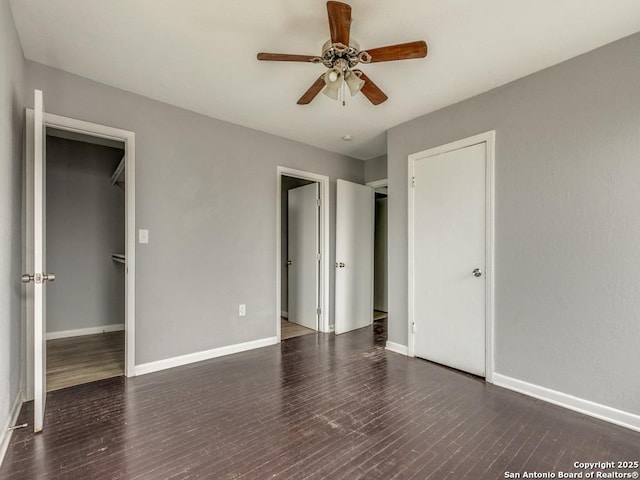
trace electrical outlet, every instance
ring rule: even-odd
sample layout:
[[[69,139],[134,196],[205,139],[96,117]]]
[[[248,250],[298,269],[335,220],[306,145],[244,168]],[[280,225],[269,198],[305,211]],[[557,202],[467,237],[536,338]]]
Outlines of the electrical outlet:
[[[239,307],[239,316],[246,316],[246,305],[244,304],[240,304]]]

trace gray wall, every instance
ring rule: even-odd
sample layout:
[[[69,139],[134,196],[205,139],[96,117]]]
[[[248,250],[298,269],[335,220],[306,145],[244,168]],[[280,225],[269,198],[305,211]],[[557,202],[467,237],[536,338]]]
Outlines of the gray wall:
[[[386,179],[387,177],[387,155],[384,155],[364,161],[364,172],[365,182],[370,182],[372,181]]]
[[[136,227],[149,229],[150,243],[137,246],[136,364],[268,337],[276,336],[276,226],[277,164],[330,176],[331,263],[335,262],[335,183],[337,178],[363,182],[363,162],[183,110],[32,62],[27,62],[27,87],[43,89],[47,112],[135,131],[136,135]],[[238,306],[241,302],[247,305],[247,317],[238,317]],[[334,273],[332,268],[330,283],[333,292]]]
[[[640,175],[640,33],[489,92],[391,129],[388,133],[389,181],[389,205],[390,341],[407,345],[407,155],[493,129],[496,133],[496,234],[495,259],[496,369],[499,373],[637,414],[640,414],[640,268],[640,195],[638,186]]]
[[[47,269],[56,274],[56,281],[47,288],[47,331],[54,332],[124,323],[125,276],[124,265],[111,260],[111,253],[124,253],[125,235],[125,202],[123,189],[111,184],[111,176],[124,154],[124,150],[48,136],[47,142]]]
[[[288,269],[287,265],[288,255],[288,190],[309,184],[314,182],[286,176],[283,176],[281,187],[281,310],[288,313]]]
[[[0,440],[4,437],[6,424],[9,420],[9,412],[20,390],[21,378],[21,345],[22,325],[21,312],[21,284],[19,278],[22,272],[22,140],[24,116],[23,109],[24,60],[13,23],[12,15],[7,0],[0,0],[0,93],[0,291],[0,429]]]

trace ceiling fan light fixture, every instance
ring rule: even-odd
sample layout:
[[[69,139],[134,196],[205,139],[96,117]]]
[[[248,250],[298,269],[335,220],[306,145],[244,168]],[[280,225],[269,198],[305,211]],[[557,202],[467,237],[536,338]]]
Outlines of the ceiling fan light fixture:
[[[361,90],[365,83],[359,76],[351,71],[348,71],[345,76],[345,82],[349,89],[351,96],[355,95]]]
[[[325,74],[324,79],[327,87],[323,91],[323,93],[334,100],[338,100],[340,91],[344,80],[342,72],[338,69],[329,69]]]
[[[359,44],[351,38],[350,29],[352,21],[351,6],[338,0],[330,0],[326,3],[329,23],[330,37],[324,44],[320,56],[260,52],[257,56],[258,60],[270,61],[300,62],[322,64],[329,70],[317,78],[298,101],[298,105],[307,105],[322,91],[329,97],[339,101],[345,107],[348,96],[347,87],[351,97],[360,92],[374,105],[379,105],[389,98],[369,77],[359,70],[353,70],[360,64],[364,64],[422,58],[426,57],[428,51],[426,42],[422,40],[391,45],[361,51]]]

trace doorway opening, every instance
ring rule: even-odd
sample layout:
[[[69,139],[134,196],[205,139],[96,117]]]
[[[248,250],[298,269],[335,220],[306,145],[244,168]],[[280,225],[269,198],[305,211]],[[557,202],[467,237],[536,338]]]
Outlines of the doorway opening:
[[[328,177],[278,166],[277,173],[277,274],[277,330],[279,341],[320,331],[328,332],[328,235]]]
[[[388,295],[388,212],[387,208],[388,186],[388,179],[380,180],[366,183],[374,190],[374,245],[373,268],[374,273],[373,286],[373,317],[374,333],[384,345],[387,339]]]
[[[47,376],[46,380],[47,392],[124,374],[125,329],[125,173],[126,160],[124,149],[124,142],[61,130],[49,126],[46,130],[46,204],[47,208],[46,239],[47,269],[55,273],[57,281],[48,289],[46,308]]]
[[[46,171],[44,158],[45,142],[44,131],[52,129],[63,131],[63,135],[78,134],[95,138],[111,140],[123,144],[125,161],[120,168],[126,177],[126,182],[120,182],[124,190],[125,219],[124,232],[124,251],[111,253],[123,256],[124,296],[124,319],[114,320],[113,324],[124,321],[124,375],[134,376],[135,356],[135,146],[135,132],[42,112],[42,92],[35,91],[35,109],[26,109],[25,202],[25,233],[24,272],[34,272],[36,265],[41,269],[46,269],[46,265],[37,263],[42,256],[41,252],[46,253],[45,215],[44,175]],[[35,290],[37,286],[32,282],[27,285],[24,302],[25,322],[25,354],[26,366],[24,370],[27,400],[34,399],[34,432],[42,430],[47,387],[46,382],[47,334],[45,302],[36,301]],[[48,274],[50,282],[52,275]]]

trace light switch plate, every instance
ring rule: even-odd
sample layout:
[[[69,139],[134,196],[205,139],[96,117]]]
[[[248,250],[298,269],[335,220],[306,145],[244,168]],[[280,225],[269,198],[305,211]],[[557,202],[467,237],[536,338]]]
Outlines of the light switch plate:
[[[145,244],[149,243],[149,234],[148,230],[144,229],[140,229],[139,232],[139,243],[141,244]]]

